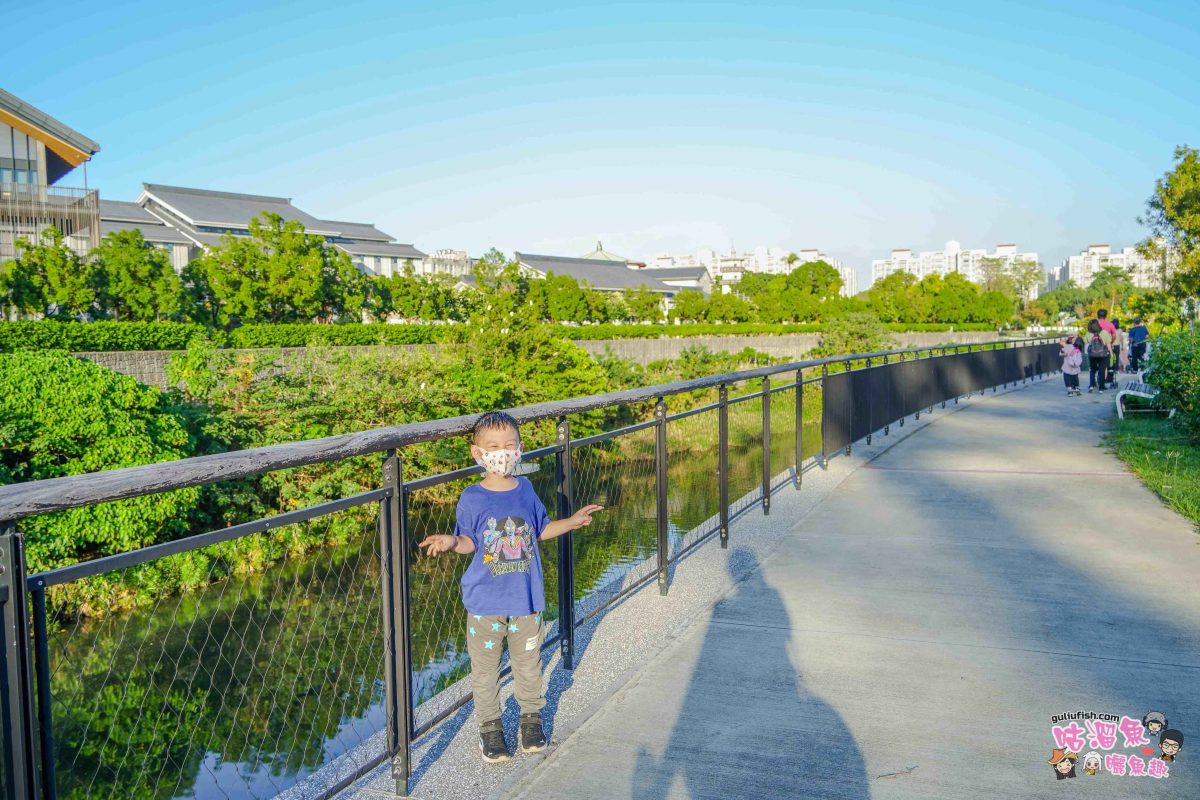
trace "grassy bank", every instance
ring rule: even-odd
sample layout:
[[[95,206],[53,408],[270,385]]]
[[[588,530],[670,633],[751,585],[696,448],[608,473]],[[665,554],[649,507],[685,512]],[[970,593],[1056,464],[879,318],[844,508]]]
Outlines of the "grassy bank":
[[[1157,416],[1140,415],[1121,420],[1114,420],[1108,442],[1118,457],[1128,464],[1134,473],[1171,508],[1184,515],[1200,526],[1200,446],[1188,440],[1165,419]]]

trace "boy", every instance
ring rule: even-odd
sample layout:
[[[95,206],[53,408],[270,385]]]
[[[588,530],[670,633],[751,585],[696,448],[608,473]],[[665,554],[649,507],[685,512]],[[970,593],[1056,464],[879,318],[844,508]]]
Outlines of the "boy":
[[[419,545],[430,556],[452,551],[474,557],[461,582],[467,617],[467,645],[472,668],[472,685],[476,716],[480,723],[480,745],[484,762],[500,762],[510,758],[502,727],[499,694],[499,670],[503,642],[507,639],[516,696],[521,708],[519,743],[522,753],[538,752],[547,747],[539,711],[544,707],[540,653],[543,636],[542,612],[545,607],[542,568],[537,544],[591,524],[591,515],[603,508],[588,504],[567,519],[551,521],[528,479],[512,475],[521,457],[521,443],[517,420],[502,411],[483,414],[474,425],[471,454],[486,473],[480,482],[465,489],[458,501],[455,534],[427,536]]]

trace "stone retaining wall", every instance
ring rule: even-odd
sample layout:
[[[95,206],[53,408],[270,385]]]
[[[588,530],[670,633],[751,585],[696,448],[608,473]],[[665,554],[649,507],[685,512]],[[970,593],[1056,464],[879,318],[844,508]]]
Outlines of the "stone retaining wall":
[[[738,352],[748,347],[779,358],[802,359],[819,344],[821,334],[785,334],[779,335],[718,336],[600,340],[581,340],[576,343],[595,356],[609,350],[619,357],[642,364],[678,357],[685,347],[702,346],[717,352]],[[145,384],[166,388],[165,367],[171,356],[179,351],[122,351],[118,352],[80,352],[76,355],[135,378]],[[948,343],[963,344],[991,341],[997,338],[994,332],[979,332],[929,333],[919,332],[895,334],[895,338],[901,347],[922,347]],[[403,352],[422,347],[441,347],[454,345],[393,345],[389,346],[360,346],[341,348],[356,351],[369,351],[383,348],[391,351]],[[282,348],[284,354],[301,354],[305,348]],[[249,354],[256,350],[240,350]]]

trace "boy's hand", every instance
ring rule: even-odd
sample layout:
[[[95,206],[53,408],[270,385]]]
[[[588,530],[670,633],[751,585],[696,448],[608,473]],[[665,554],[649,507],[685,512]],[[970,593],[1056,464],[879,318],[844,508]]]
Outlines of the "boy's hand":
[[[568,530],[575,530],[590,525],[592,521],[592,515],[597,512],[603,510],[603,506],[593,504],[589,504],[580,509],[567,519],[568,526]]]
[[[424,548],[427,555],[436,555],[450,551],[455,548],[457,541],[457,537],[453,535],[435,535],[428,536],[418,544],[418,548]]]

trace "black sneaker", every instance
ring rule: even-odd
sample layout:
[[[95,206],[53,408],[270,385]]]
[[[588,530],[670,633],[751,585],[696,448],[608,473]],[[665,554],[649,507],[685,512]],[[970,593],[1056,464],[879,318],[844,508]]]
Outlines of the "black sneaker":
[[[502,723],[499,719],[482,724],[480,730],[480,745],[483,761],[490,763],[502,762],[509,759],[510,755],[505,741]]]
[[[520,719],[520,750],[524,753],[532,753],[544,750],[547,744],[542,725],[540,714],[523,714]]]

